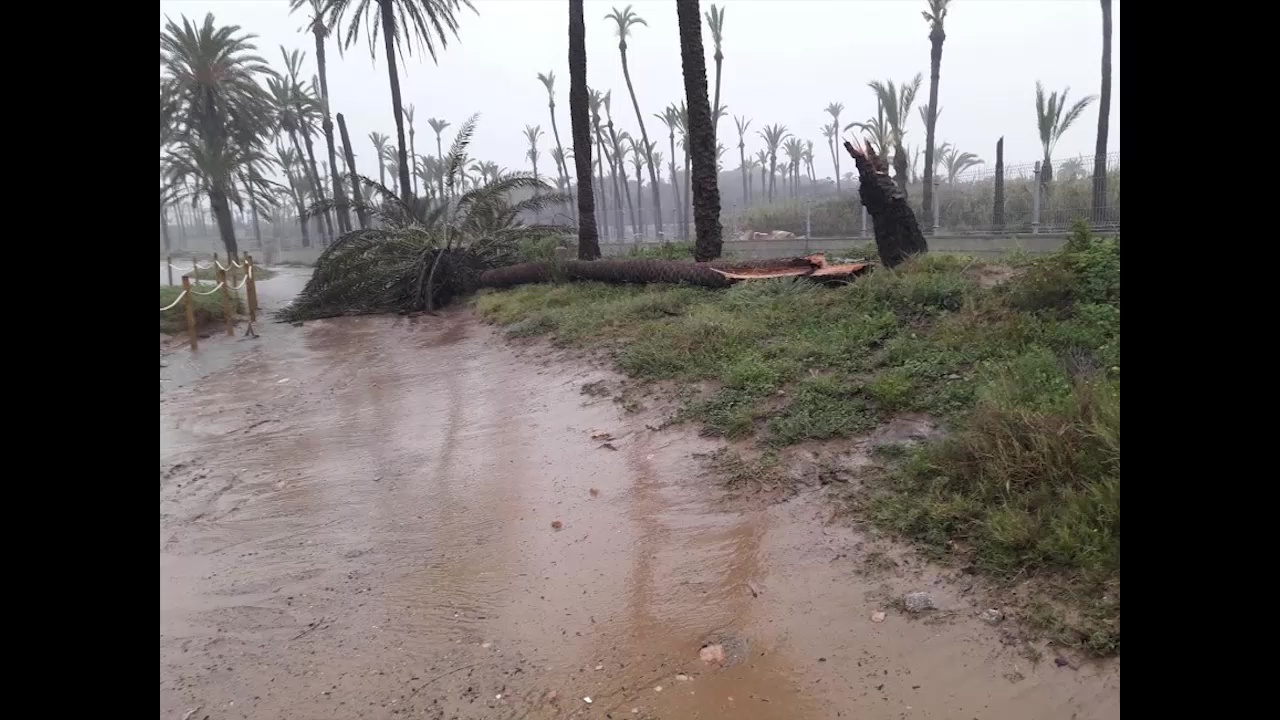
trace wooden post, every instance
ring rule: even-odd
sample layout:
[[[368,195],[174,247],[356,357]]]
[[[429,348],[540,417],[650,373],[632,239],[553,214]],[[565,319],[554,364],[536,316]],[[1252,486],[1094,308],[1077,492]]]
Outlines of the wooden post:
[[[222,285],[222,289],[223,309],[227,333],[230,336],[234,336],[234,317],[229,285],[227,284],[228,276],[227,272],[220,269],[218,271],[218,280]]]
[[[188,276],[184,275],[182,278],[182,283],[184,294],[184,308],[191,350],[194,351],[198,349],[198,339],[195,322],[191,293],[192,287],[191,282]]]
[[[246,301],[248,308],[250,322],[256,321],[257,300],[256,289],[256,285],[252,270],[253,266],[252,256],[246,253],[244,262],[247,279],[246,282]]]
[[[174,284],[172,273],[173,268],[172,263],[172,259],[171,255],[166,256],[166,265],[168,284],[171,288]]]

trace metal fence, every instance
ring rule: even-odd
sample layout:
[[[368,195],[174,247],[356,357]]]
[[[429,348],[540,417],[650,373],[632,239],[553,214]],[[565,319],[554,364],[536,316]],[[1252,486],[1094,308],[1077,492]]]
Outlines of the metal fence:
[[[935,179],[935,226],[931,228],[936,235],[986,235],[1054,233],[1067,231],[1075,220],[1083,219],[1096,231],[1117,232],[1120,224],[1120,152],[1106,155],[1105,201],[1096,213],[1093,204],[1093,155],[1052,160],[1052,171],[1046,173],[1040,162],[1004,165],[1002,179],[1003,200],[997,209],[997,179],[994,164],[985,164],[950,177],[943,167]],[[870,222],[856,197],[857,181],[845,183],[843,196],[834,194],[834,183],[826,182],[801,188],[801,197],[726,211],[726,239],[746,229],[758,232],[781,230],[813,238],[870,236]],[[919,220],[924,223],[922,180],[918,177],[907,185],[908,198]]]

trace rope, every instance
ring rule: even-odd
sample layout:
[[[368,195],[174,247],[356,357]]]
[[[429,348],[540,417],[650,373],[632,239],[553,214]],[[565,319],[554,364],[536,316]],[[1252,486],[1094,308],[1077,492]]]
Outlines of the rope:
[[[188,291],[184,290],[179,295],[174,302],[167,306],[160,309],[160,312],[164,312],[171,309],[177,305],[182,301],[187,292]]]
[[[242,278],[239,284],[229,286],[234,290],[238,290],[244,287],[247,282],[249,275],[245,274]]]
[[[219,262],[215,260],[214,262],[215,262],[220,270],[226,271],[229,269],[228,267],[223,265]]]
[[[223,282],[219,282],[218,285],[211,290],[207,292],[198,292],[193,289],[191,291],[193,295],[205,296],[210,295],[216,292],[224,287],[225,283]]]
[[[231,262],[234,267],[239,268],[243,268],[244,264],[238,263],[233,259],[232,258]]]

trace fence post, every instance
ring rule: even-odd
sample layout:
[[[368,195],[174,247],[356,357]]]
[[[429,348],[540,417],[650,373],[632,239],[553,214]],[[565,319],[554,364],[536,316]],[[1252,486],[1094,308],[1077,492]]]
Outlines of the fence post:
[[[171,288],[174,284],[172,273],[173,269],[172,263],[172,259],[171,255],[166,255],[166,265],[168,284]]]
[[[230,288],[227,283],[229,275],[225,270],[218,269],[217,281],[222,284],[222,300],[224,316],[228,336],[234,336],[234,324],[233,311],[230,293]]]
[[[194,351],[198,349],[198,340],[195,323],[191,292],[192,286],[189,277],[185,275],[182,277],[184,308],[185,316],[188,330],[189,340],[191,350]]]
[[[1040,218],[1041,188],[1041,164],[1038,160],[1033,167],[1033,198],[1031,230],[1032,234],[1039,234]]]
[[[932,180],[933,190],[931,198],[932,212],[933,217],[932,234],[937,236],[940,225],[939,217],[940,205],[939,195],[940,191],[940,182],[939,178],[935,176]]]
[[[246,279],[245,283],[246,291],[246,301],[248,308],[250,322],[256,321],[257,300],[256,289],[256,282],[253,276],[253,263],[252,256],[246,253],[245,256],[245,263]]]

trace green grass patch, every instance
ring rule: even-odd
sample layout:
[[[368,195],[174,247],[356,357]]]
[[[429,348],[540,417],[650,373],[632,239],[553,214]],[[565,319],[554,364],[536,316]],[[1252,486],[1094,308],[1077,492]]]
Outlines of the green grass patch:
[[[1120,288],[1118,239],[1095,238],[1080,230],[1061,252],[1020,261],[1002,284],[983,282],[995,273],[981,261],[954,255],[928,255],[892,271],[881,268],[849,285],[830,289],[791,279],[743,283],[722,291],[674,286],[538,285],[482,294],[474,301],[481,315],[517,336],[543,336],[560,345],[608,348],[622,371],[641,380],[665,380],[713,389],[692,394],[680,415],[728,438],[754,437],[768,453],[798,442],[862,435],[901,412],[925,412],[942,419],[951,432],[945,439],[907,450],[879,453],[890,469],[868,485],[867,512],[876,523],[921,543],[939,557],[956,556],[997,579],[1043,576],[1063,599],[1037,621],[1059,639],[1103,655],[1119,649],[1119,434]]]
[[[194,303],[193,313],[198,329],[210,324],[224,323],[222,292],[206,295],[191,295]],[[177,334],[186,332],[187,328],[183,302],[166,311],[160,312],[160,333]],[[182,292],[181,288],[164,285],[160,287],[160,307],[164,307],[174,302]],[[232,291],[233,309],[235,313],[243,313],[246,309],[239,292]],[[204,292],[212,289],[213,285],[201,283],[198,288]]]

